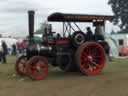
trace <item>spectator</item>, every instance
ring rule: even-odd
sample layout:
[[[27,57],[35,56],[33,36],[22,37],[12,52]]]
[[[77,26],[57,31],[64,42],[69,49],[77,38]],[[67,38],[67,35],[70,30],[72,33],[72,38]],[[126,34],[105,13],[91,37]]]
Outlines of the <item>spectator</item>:
[[[16,44],[18,52],[19,53],[21,53],[20,43],[18,41]]]
[[[0,64],[2,62],[2,58],[3,50],[2,46],[0,44]]]
[[[2,41],[2,45],[1,45],[3,49],[2,57],[2,61],[4,64],[7,63],[6,58],[7,52],[8,52],[6,43],[4,42],[6,41]]]
[[[14,43],[12,46],[12,55],[16,55],[16,45]]]
[[[24,48],[25,50],[27,46],[25,41],[21,41],[23,42],[20,42],[19,47],[20,45],[21,53],[23,53],[24,52]]]

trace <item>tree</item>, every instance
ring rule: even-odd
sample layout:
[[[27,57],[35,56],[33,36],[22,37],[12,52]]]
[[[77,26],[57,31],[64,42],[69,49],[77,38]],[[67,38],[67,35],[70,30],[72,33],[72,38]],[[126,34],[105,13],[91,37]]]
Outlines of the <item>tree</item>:
[[[111,5],[112,9],[113,13],[114,11],[115,16],[114,20],[114,24],[119,24],[119,28],[120,27],[122,31],[128,32],[128,0],[109,0],[108,4]]]
[[[46,21],[42,23],[41,24],[39,29],[37,29],[36,33],[38,34],[42,34],[45,30],[47,23]]]

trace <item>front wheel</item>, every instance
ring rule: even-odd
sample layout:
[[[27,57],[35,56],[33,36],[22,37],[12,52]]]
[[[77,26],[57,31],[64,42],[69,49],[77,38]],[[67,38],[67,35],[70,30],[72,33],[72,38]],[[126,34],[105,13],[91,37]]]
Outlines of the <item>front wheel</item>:
[[[29,77],[34,80],[39,80],[43,79],[47,76],[48,70],[48,62],[47,58],[39,56],[35,56],[33,57],[28,61],[27,65],[27,69]]]

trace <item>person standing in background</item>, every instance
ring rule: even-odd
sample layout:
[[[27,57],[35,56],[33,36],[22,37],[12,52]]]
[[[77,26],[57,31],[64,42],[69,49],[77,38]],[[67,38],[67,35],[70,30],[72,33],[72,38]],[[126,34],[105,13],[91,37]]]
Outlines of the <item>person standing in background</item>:
[[[12,47],[12,55],[16,55],[16,44],[13,44]]]
[[[2,63],[2,59],[3,49],[2,45],[0,43],[0,65]]]
[[[3,64],[6,64],[7,63],[6,58],[6,56],[8,52],[7,47],[7,43],[6,45],[5,41],[2,41],[2,45],[1,45],[3,49],[2,56],[2,60]]]

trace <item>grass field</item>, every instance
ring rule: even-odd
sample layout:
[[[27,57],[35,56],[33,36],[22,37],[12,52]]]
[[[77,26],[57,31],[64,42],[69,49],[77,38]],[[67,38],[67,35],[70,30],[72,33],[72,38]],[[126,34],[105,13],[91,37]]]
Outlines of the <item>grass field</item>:
[[[113,59],[113,61],[111,62],[107,62],[105,67],[101,73],[97,75],[93,76],[84,76],[79,73],[66,73],[62,71],[57,68],[52,68],[51,66],[47,77],[47,78],[43,80],[37,81],[32,81],[30,78],[26,77],[25,76],[24,80],[16,74],[15,69],[15,64],[16,58],[11,56],[8,56],[8,63],[6,64],[0,64],[0,96],[128,96],[128,59]]]

